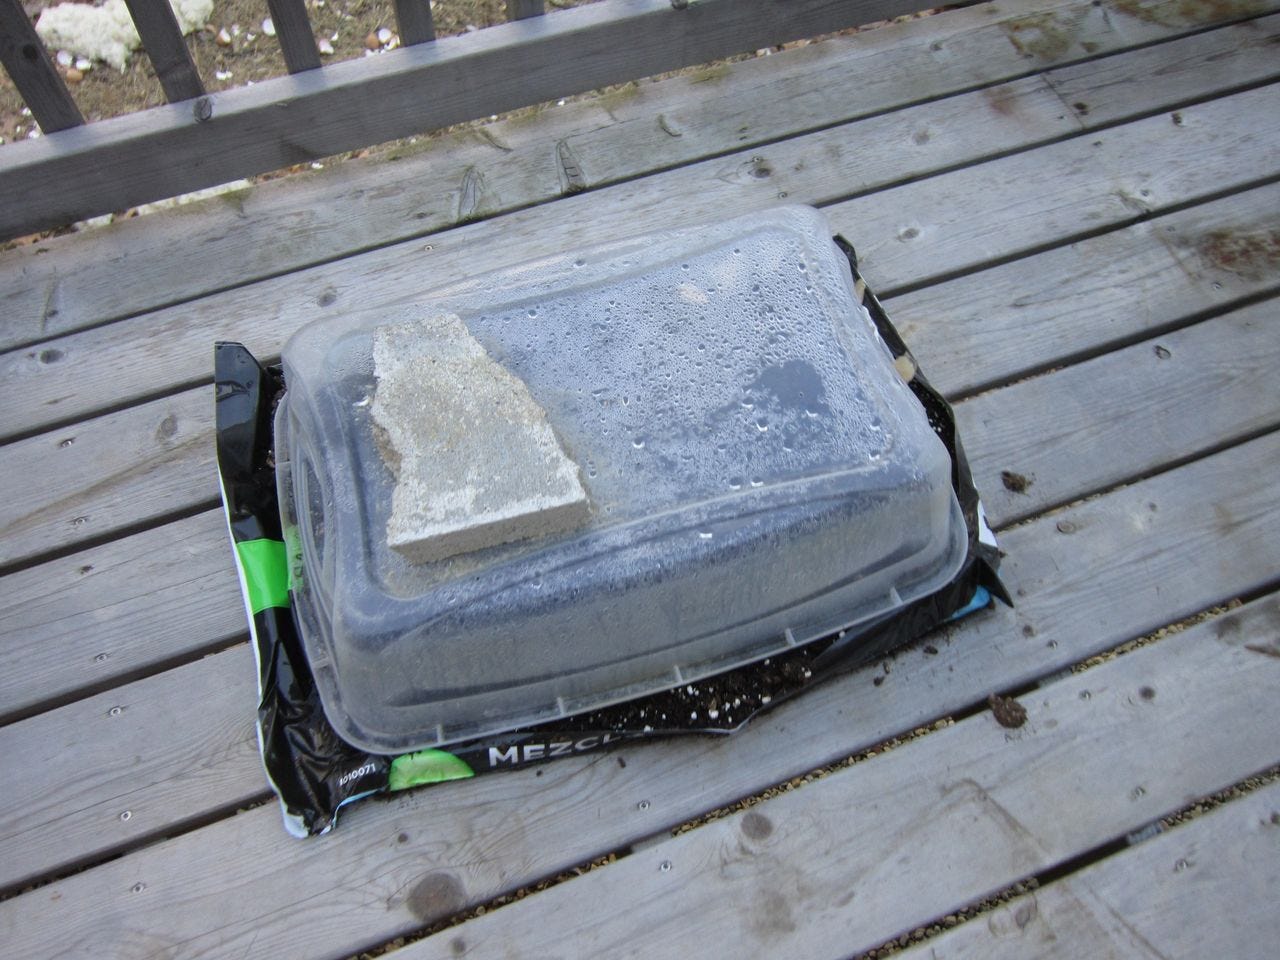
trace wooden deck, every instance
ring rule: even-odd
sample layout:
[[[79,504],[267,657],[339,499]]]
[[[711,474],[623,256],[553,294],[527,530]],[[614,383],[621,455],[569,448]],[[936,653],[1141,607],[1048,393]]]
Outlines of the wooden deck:
[[[1280,376],[1280,0],[1004,0],[638,86],[422,144],[397,161],[355,162],[0,254],[0,757],[6,786],[0,840],[0,956],[19,958],[347,958],[391,944],[391,957],[752,956],[851,958],[918,930],[903,957],[1272,957],[1280,934],[1280,734]],[[1018,607],[982,613],[879,665],[822,685],[725,741],[679,738],[356,804],[327,838],[290,840],[264,780],[254,735],[254,664],[217,493],[213,456],[212,341],[235,338],[268,357],[301,322],[339,311],[374,308],[489,267],[648,228],[741,212],[782,199],[818,204],[859,250],[864,271],[932,380],[952,398]],[[1029,715],[1021,729],[1002,728],[985,704],[993,691],[1017,696]]]

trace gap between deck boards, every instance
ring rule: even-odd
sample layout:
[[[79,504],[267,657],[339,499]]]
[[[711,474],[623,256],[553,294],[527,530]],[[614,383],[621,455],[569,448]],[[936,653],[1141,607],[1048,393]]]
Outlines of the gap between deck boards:
[[[1115,18],[1078,0],[1018,0],[1011,4],[963,9],[779,55],[637,86],[540,114],[536,125],[519,118],[448,136],[398,163],[350,164],[322,176],[268,183],[197,209],[152,216],[141,222],[123,222],[99,233],[49,241],[8,255],[0,265],[0,302],[8,319],[0,325],[0,347],[9,348],[167,306],[456,226],[459,171],[472,171],[485,202],[469,215],[481,218],[558,199],[562,185],[553,160],[559,143],[570,143],[579,165],[591,172],[591,189],[864,117],[1071,63],[1079,63],[1223,25],[1194,17],[1183,5],[1163,17],[1150,3],[1136,19],[1118,5]],[[1248,8],[1263,15],[1276,6],[1268,1]],[[117,283],[121,269],[135,275],[135,283]],[[446,154],[450,173],[442,174],[437,154]],[[653,124],[678,134],[654,137]],[[188,242],[193,230],[202,235],[198,249]],[[833,101],[845,112],[831,117]],[[1067,87],[1064,102],[1078,102]]]
[[[865,673],[821,687],[730,741],[716,744],[666,743],[631,750],[627,774],[586,761],[551,768],[536,789],[531,775],[514,774],[470,784],[467,801],[452,814],[446,811],[462,794],[445,789],[400,797],[389,814],[386,805],[372,805],[366,814],[358,809],[337,838],[341,849],[378,848],[368,831],[399,830],[424,815],[440,818],[440,829],[449,836],[480,836],[496,826],[462,825],[484,807],[483,799],[511,798],[531,789],[540,796],[555,786],[545,813],[578,821],[576,794],[588,770],[605,777],[589,794],[610,809],[626,809],[625,792],[637,765],[657,776],[651,763],[683,757],[681,768],[691,763],[733,795],[748,793],[876,741],[983,696],[990,689],[1007,689],[1155,626],[1254,587],[1258,570],[1276,570],[1275,537],[1258,505],[1269,502],[1260,480],[1280,454],[1280,439],[1271,437],[1076,507],[1062,518],[1047,518],[1009,533],[1006,538],[1012,564],[1010,581],[1021,595],[1018,612],[1000,611],[952,631],[947,651],[967,651],[962,660],[908,653],[883,687],[872,688]],[[190,806],[181,795],[207,797],[207,789],[196,781],[167,798],[148,789],[129,800],[107,801],[99,822],[118,834],[122,827],[113,807],[127,802],[134,811],[127,831],[154,829],[167,808]],[[762,741],[778,734],[796,710],[842,718],[836,728],[807,746],[803,756],[760,752]],[[1172,546],[1179,542],[1205,547],[1217,542],[1213,526],[1232,516],[1248,517],[1228,551],[1202,573]],[[641,823],[683,818],[681,808],[692,801],[691,816],[706,802],[695,793],[682,801],[655,803],[655,813],[624,818],[632,832]],[[249,662],[230,662],[223,654],[198,666],[225,664],[232,689],[252,680]],[[251,813],[263,834],[253,843],[283,838],[274,810]],[[93,826],[83,812],[57,828],[40,827],[41,837],[77,834]],[[236,780],[261,782],[252,744],[246,742]],[[130,707],[117,721],[150,727],[145,711],[122,690],[116,700]],[[281,851],[307,859],[337,850],[330,845],[287,844]],[[209,682],[172,676],[175,696],[185,696],[193,686],[208,690]],[[598,789],[618,779],[623,803],[606,803]],[[202,762],[192,769],[191,759],[205,752],[173,745],[188,762],[174,772],[205,770]],[[205,828],[219,833],[243,829],[246,818],[239,817]],[[1198,500],[1196,490],[1216,488],[1218,500],[1211,507]],[[571,845],[569,863],[594,855],[593,850]],[[202,775],[229,785],[228,772],[215,766]],[[68,716],[70,728],[92,735],[93,728]],[[164,856],[164,846],[137,852],[130,857]],[[858,730],[863,741],[851,744],[839,730]],[[733,767],[734,757],[753,756],[750,768]],[[200,843],[203,830],[171,843]],[[1083,605],[1077,595],[1093,597],[1093,604]],[[463,817],[463,823],[448,825],[454,815]],[[558,856],[560,851],[548,849],[541,856]],[[1072,560],[1073,551],[1085,551],[1086,556]],[[892,720],[882,713],[892,703]],[[1213,570],[1225,581],[1204,575]],[[850,700],[853,689],[866,691]],[[99,869],[118,870],[110,863]],[[222,679],[213,688],[227,687]]]
[[[896,115],[857,122],[859,136],[868,138],[855,155],[846,148],[849,131],[839,128],[786,141],[761,152],[714,160],[450,231],[427,245],[402,244],[59,339],[37,349],[0,354],[0,399],[13,410],[8,437],[26,436],[209,379],[208,346],[215,338],[240,339],[268,357],[299,324],[334,310],[367,309],[408,296],[428,267],[439,284],[508,262],[513,243],[529,256],[663,225],[666,205],[636,205],[657,188],[690,219],[727,214],[780,200],[829,203],[867,179],[887,189],[826,208],[835,227],[849,234],[862,253],[870,281],[886,295],[1090,235],[1274,177],[1279,172],[1240,155],[1249,140],[1268,135],[1274,89],[1241,93],[1180,111],[1181,124],[1158,116],[1060,140],[1080,127],[1161,109],[1163,86],[1127,82],[1121,100],[1074,119],[1052,90],[1034,77],[1007,90],[1002,113],[981,94],[963,95],[984,124],[981,130],[954,114],[956,103],[939,101]],[[983,198],[999,183],[1005,204],[1042,202],[1047,194],[1082,207],[1073,218],[1063,209],[1037,233],[1034,223],[1019,223],[1016,237],[972,236],[971,230],[991,216],[974,200],[951,212],[959,219],[943,236],[927,211],[949,208],[950,190],[976,191]],[[928,171],[951,166],[959,149],[976,162],[996,150],[1039,143],[1046,136],[1054,143],[931,178]],[[1167,184],[1142,173],[1143,161],[1177,149],[1182,167],[1161,172]],[[902,142],[902,122],[927,140]],[[1046,177],[1046,167],[1074,176],[1059,184]],[[1069,193],[1102,186],[1106,192],[1090,197]],[[927,177],[895,187],[895,180],[916,175]]]
[[[1273,546],[1256,541],[1254,530],[1265,527],[1267,510],[1274,512],[1273,499],[1267,499],[1266,492],[1241,493],[1247,485],[1245,477],[1232,477],[1229,470],[1236,468],[1256,471],[1260,478],[1251,478],[1256,484],[1275,470],[1275,434],[1243,444],[1225,453],[1211,456],[1170,472],[1160,474],[1129,488],[1115,490],[1096,500],[1070,509],[1050,526],[1047,519],[1033,521],[1029,526],[1008,532],[1009,543],[1022,544],[1021,537],[1026,536],[1022,557],[1011,559],[1022,576],[1027,571],[1026,563],[1035,564],[1039,541],[1044,540],[1043,548],[1038,555],[1040,563],[1052,560],[1051,569],[1045,565],[1041,571],[1045,582],[1054,584],[1049,590],[1066,591],[1056,595],[1061,602],[1063,596],[1070,597],[1076,591],[1086,594],[1092,581],[1096,590],[1100,581],[1074,578],[1064,587],[1053,579],[1076,574],[1070,563],[1070,553],[1065,560],[1056,552],[1052,542],[1067,540],[1087,534],[1101,538],[1090,542],[1097,550],[1097,556],[1089,561],[1103,565],[1101,571],[1090,571],[1091,576],[1122,576],[1125,571],[1112,569],[1108,564],[1125,562],[1122,539],[1113,550],[1105,550],[1106,536],[1122,537],[1126,533],[1125,529],[1102,531],[1094,530],[1094,524],[1109,522],[1118,528],[1130,523],[1136,527],[1127,534],[1135,538],[1135,542],[1129,545],[1128,563],[1150,565],[1167,578],[1164,584],[1167,590],[1171,585],[1175,596],[1170,600],[1169,596],[1144,597],[1142,591],[1150,586],[1144,581],[1131,583],[1124,598],[1108,598],[1107,603],[1144,603],[1148,605],[1136,611],[1127,608],[1119,611],[1111,609],[1111,621],[1105,618],[1105,603],[1103,611],[1073,612],[1080,620],[1072,627],[1058,626],[1064,633],[1071,629],[1088,634],[1088,640],[1072,640],[1076,643],[1096,643],[1110,631],[1133,630],[1140,616],[1156,617],[1160,610],[1168,611],[1172,605],[1193,603],[1198,598],[1212,602],[1242,592],[1259,589],[1270,581],[1257,579],[1268,570],[1277,569]],[[220,821],[170,842],[138,851],[120,861],[99,867],[82,876],[94,879],[71,878],[54,884],[54,889],[78,891],[79,901],[87,914],[98,917],[102,928],[109,936],[124,915],[136,912],[154,918],[160,936],[169,936],[162,931],[171,931],[174,937],[185,920],[165,913],[174,911],[175,907],[188,892],[175,881],[177,863],[180,858],[184,868],[202,862],[219,863],[213,846],[255,841],[266,844],[279,842],[279,827],[270,811],[261,811]],[[378,890],[388,885],[394,890],[394,877],[375,871],[385,870],[396,876],[405,876],[407,885],[413,882],[412,864],[398,860],[393,852],[380,854],[382,841],[390,842],[398,834],[386,832],[392,819],[403,830],[408,824],[416,831],[423,817],[430,817],[435,807],[435,791],[427,791],[422,800],[405,798],[392,805],[394,811],[389,813],[386,808],[372,808],[367,815],[360,811],[355,811],[350,825],[352,832],[348,841],[346,830],[334,839],[344,857],[352,858],[351,865],[358,872],[363,868],[374,870],[372,882]],[[1152,532],[1168,531],[1165,517],[1158,521],[1154,515],[1157,511],[1147,511],[1141,497],[1152,496],[1146,503],[1155,504],[1159,501],[1161,511],[1167,511],[1171,505],[1164,498],[1164,493],[1170,491],[1176,477],[1189,484],[1191,477],[1197,478],[1203,489],[1210,489],[1210,480],[1215,478],[1213,499],[1206,503],[1188,499],[1195,491],[1177,491],[1173,499],[1172,510],[1180,507],[1193,515],[1185,529],[1189,531],[1200,523],[1206,532],[1188,533],[1188,540],[1182,551],[1169,558],[1147,553],[1151,549],[1158,549],[1161,541]],[[413,923],[398,914],[394,917],[360,912],[363,908],[357,906],[352,933],[348,933],[344,918],[335,919],[330,927],[326,921],[310,932],[312,947],[317,950],[333,950],[333,941],[330,937],[346,936],[385,939],[395,924]],[[208,772],[210,783],[224,784],[225,770],[238,768],[245,784],[249,784],[249,773],[257,773],[256,768],[251,768],[246,757],[252,754],[252,745],[237,745],[231,754],[218,754],[219,749],[227,750],[226,741],[216,736],[209,740],[209,751],[203,758],[213,765]],[[1005,638],[1000,630],[1008,631],[1012,636],[1018,623],[1033,627],[1033,635],[1024,637],[1027,644],[1053,634],[1053,623],[1050,615],[1047,632],[1042,621],[1035,621],[1042,628],[1037,636],[1031,620],[1022,621],[1028,615],[1025,605],[1018,613],[1004,615],[995,627],[991,621],[973,625],[952,636],[973,639],[990,636],[993,644]],[[125,889],[125,878],[135,871],[152,876],[157,872],[169,879],[158,882],[151,880],[149,889],[153,895],[162,893],[169,899],[156,906],[149,902],[112,893],[106,887],[119,881],[121,892]],[[228,658],[236,651],[228,651],[210,660],[171,672],[173,682],[178,682],[179,674],[212,678],[215,670],[214,664],[227,665],[226,675],[234,681],[243,665],[232,670]],[[134,837],[152,839],[158,831],[172,828],[164,826],[164,809],[142,808],[136,813],[138,832]],[[467,896],[481,896],[470,888],[470,880],[474,878],[482,886],[487,883],[490,889],[497,889],[512,878],[484,872],[490,868],[481,863],[466,862]],[[592,777],[610,779],[595,764],[586,763],[564,771],[562,783],[566,791],[579,786],[579,782],[566,782],[574,777],[591,782]],[[553,864],[561,852],[535,848],[526,865],[528,869],[545,871],[541,876],[554,872]],[[1027,672],[1020,682],[1027,682],[1028,677],[1042,675],[1046,662],[1043,656],[1035,659],[1035,666],[1024,656],[1023,660],[1012,664],[999,659],[1002,668],[1015,675],[1019,669]],[[535,783],[531,776],[522,781],[513,781],[511,786],[494,786],[493,799],[508,804]],[[216,891],[245,905],[242,915],[247,917],[263,907],[251,892],[236,889]],[[651,748],[656,753],[646,760],[661,764],[663,758],[687,756],[697,751],[693,748],[673,747],[669,749],[656,745],[635,752],[636,759]],[[320,853],[290,851],[292,867],[300,874],[316,869],[314,857]],[[171,800],[181,796],[181,790],[188,790],[186,796],[197,802],[208,793],[199,778],[207,774],[201,772],[176,793],[170,795]],[[278,949],[285,950],[298,945],[282,939],[287,931],[272,927],[262,948],[269,949],[273,936]],[[1127,507],[1117,508],[1110,518],[1077,526],[1081,517],[1089,517],[1104,507],[1127,503]],[[92,890],[111,901],[107,905],[117,904],[120,913],[102,912],[97,902],[87,903],[86,898]],[[1223,570],[1212,574],[1197,568],[1197,561],[1204,556],[1214,557],[1223,564]],[[243,928],[228,931],[226,945],[245,946],[247,933]],[[575,835],[573,839],[580,854],[588,841],[604,843],[603,835],[589,834],[586,839]],[[103,836],[109,836],[108,830],[120,830],[119,822],[112,824],[109,817],[100,825]],[[474,853],[483,857],[485,850],[483,841],[468,840]],[[931,663],[918,654],[907,654],[919,661],[912,668],[928,669]],[[903,671],[896,669],[891,684],[912,683],[903,677]],[[468,811],[453,814],[461,824],[471,823]],[[371,860],[366,862],[356,849],[361,843],[365,844]],[[1273,450],[1271,458],[1258,459],[1256,452],[1261,449]],[[1169,567],[1170,562],[1187,564],[1192,570],[1180,570]],[[73,918],[71,922],[78,929],[89,930],[92,924],[83,924]],[[596,795],[592,798],[603,804],[608,803],[608,797]],[[1242,555],[1224,556],[1225,552],[1238,549]],[[209,932],[196,930],[192,936],[210,936]],[[620,799],[625,792],[625,784],[614,796]],[[927,297],[929,291],[921,291],[910,296]],[[147,681],[146,689],[156,690],[156,683]],[[324,889],[317,888],[312,895],[325,896]],[[209,878],[210,883],[216,884],[218,880],[216,873]],[[1097,359],[1102,362],[1116,355],[1110,354]],[[1222,489],[1237,491],[1231,495],[1223,495]],[[1099,617],[1092,625],[1085,620],[1094,616]],[[1028,599],[1034,613],[1036,608],[1034,599]],[[1032,534],[1022,531],[1033,531],[1040,540],[1032,540]],[[253,886],[254,881],[246,877],[244,884]],[[1012,389],[1033,389],[1016,384]],[[451,801],[441,800],[447,811]],[[1266,535],[1274,542],[1275,530]],[[1159,496],[1151,495],[1152,490],[1163,491]],[[442,788],[440,796],[444,797],[450,791]],[[94,731],[90,726],[87,734],[92,738]],[[344,910],[355,906],[344,902]],[[567,796],[564,803],[572,804],[573,800]],[[0,906],[1,915],[9,904]],[[853,690],[851,680],[845,690]],[[906,722],[901,714],[896,722]],[[550,785],[538,784],[545,791]],[[1143,224],[1154,224],[1159,221],[1151,220]],[[1210,596],[1214,590],[1220,591],[1216,596]],[[195,856],[188,860],[187,855],[194,852]],[[9,913],[9,917],[18,917],[17,913]],[[1059,527],[1058,523],[1065,523],[1067,528]],[[1136,538],[1142,538],[1140,549]],[[1064,656],[1059,652],[1049,657]],[[166,862],[171,866],[169,870],[164,869]],[[926,369],[933,370],[925,360]],[[664,815],[671,816],[669,807]],[[818,704],[816,700],[802,702]],[[619,810],[627,806],[620,802]],[[179,770],[178,777],[187,772]],[[820,691],[813,691],[815,699]],[[662,817],[654,817],[659,823]],[[1004,268],[997,267],[992,273]],[[113,811],[102,811],[114,815]],[[733,747],[735,754],[739,748]]]
[[[1001,268],[889,302],[889,309],[935,382],[950,396],[984,380],[1019,380],[1032,356],[1056,365],[1072,355],[1110,349],[1116,338],[1133,348],[1154,333],[1169,335],[1182,325],[1177,311],[1190,310],[1194,320],[1217,299],[1231,305],[1261,289],[1260,279],[1212,269],[1212,262],[1189,270],[1187,256],[1199,265],[1200,238],[1233,232],[1252,236],[1246,217],[1280,208],[1280,187],[1271,187],[1043,255],[1024,269]],[[11,598],[0,633],[10,657],[24,668],[0,672],[0,713],[26,715],[40,708],[33,689],[56,701],[145,668],[152,622],[165,622],[164,609],[177,603],[192,612],[184,645],[194,658],[222,645],[243,629],[219,511],[169,523],[102,547],[91,547],[6,577],[4,593]],[[1043,486],[1015,495],[1004,489],[1001,474],[1006,469],[1036,478],[1037,470],[1009,443],[978,475],[980,489],[991,503],[1023,513],[1049,505]],[[163,588],[154,607],[113,599],[104,610],[102,593],[138,587]],[[96,633],[82,660],[67,658],[64,644],[77,642],[88,626]],[[1213,436],[1201,430],[1198,444],[1181,448],[1179,457],[1213,446]],[[991,409],[992,398],[961,403],[961,411]],[[1139,285],[1149,291],[1136,309],[1128,291]],[[167,406],[154,415],[162,423],[176,413]],[[1021,423],[1030,412],[1024,409],[1001,429]],[[1242,426],[1245,435],[1267,423],[1255,420]],[[198,476],[213,475],[203,453]],[[1249,401],[1254,405],[1272,395],[1264,388]],[[1170,370],[1188,360],[1180,348]],[[158,659],[173,657],[171,638]],[[947,323],[933,323],[936,315],[948,316]]]
[[[1064,818],[1061,822],[1046,818],[1042,811],[1034,807],[1026,807],[1016,816],[1024,824],[1034,824],[1038,842],[1060,853],[1044,852],[1046,865],[1059,861],[1074,845],[1085,841],[1073,839],[1081,829],[1101,831],[1095,835],[1099,841],[1120,834],[1180,806],[1182,802],[1169,800],[1171,789],[1183,790],[1183,797],[1207,793],[1275,760],[1274,744],[1260,721],[1253,728],[1240,731],[1229,742],[1234,749],[1223,749],[1227,742],[1212,734],[1223,725],[1209,722],[1202,717],[1214,710],[1232,712],[1233,697],[1217,695],[1208,688],[1233,683],[1235,672],[1203,668],[1198,662],[1203,659],[1219,663],[1224,641],[1234,657],[1248,659],[1257,655],[1244,652],[1243,646],[1257,631],[1258,617],[1274,619],[1278,601],[1273,597],[1251,606],[1190,629],[1186,633],[1163,641],[1063,681],[1023,699],[1032,716],[1025,729],[1013,733],[1002,731],[987,715],[980,715],[845,772],[803,787],[805,808],[812,812],[830,806],[823,801],[816,809],[813,804],[834,790],[849,785],[859,794],[868,798],[897,796],[894,791],[882,789],[882,773],[906,768],[945,771],[958,763],[975,782],[986,781],[977,795],[979,800],[990,791],[1003,794],[999,802],[1007,810],[1012,787],[1000,777],[982,773],[989,761],[1011,765],[1022,773],[1029,758],[1040,768],[1039,782],[1046,776],[1068,777],[1062,784],[1077,784],[1092,777],[1096,785],[1079,799],[1088,797],[1087,808],[1113,825],[1084,827],[1073,817]],[[1127,769],[1127,778],[1116,784],[1111,759],[1094,756],[1092,739],[1109,728],[1106,723],[1077,730],[1071,726],[1070,718],[1046,721],[1044,712],[1052,703],[1059,703],[1071,716],[1088,714],[1097,709],[1121,711],[1114,720],[1107,723],[1131,722],[1138,715],[1128,716],[1127,711],[1134,707],[1147,712],[1154,707],[1171,706],[1180,723],[1184,711],[1191,710],[1184,723],[1197,735],[1188,739],[1176,727],[1171,729],[1159,722],[1153,729],[1148,721],[1143,723],[1140,741],[1148,745],[1163,738],[1179,745],[1184,762],[1179,765],[1166,764],[1162,757],[1138,755]],[[606,883],[611,871],[623,870],[627,881],[634,884],[633,865],[643,862],[655,868],[660,858],[673,862],[673,872],[696,868],[702,857],[689,853],[689,848],[712,842],[720,832],[735,830],[744,817],[735,817],[725,821],[719,821],[672,841],[661,849],[637,854],[608,869],[591,875],[594,883]],[[865,915],[882,919],[886,916],[901,916],[902,910],[921,911],[914,919],[924,920],[946,906],[928,902],[928,898],[896,896],[886,892],[885,898],[901,903],[886,915],[881,907],[870,911],[863,902],[858,909],[866,909]],[[893,819],[901,814],[900,802],[885,806],[874,799],[867,801],[850,800],[843,797],[831,810],[846,818],[849,810],[859,810],[874,817]],[[755,811],[775,822],[797,826],[798,822],[785,816],[785,810],[798,801],[791,795],[762,803]],[[1170,678],[1170,650],[1175,648],[1196,662],[1175,672],[1176,680]],[[140,913],[130,910],[130,925],[155,921],[155,906],[139,905]],[[1246,670],[1254,680],[1250,689],[1264,700],[1269,694],[1256,686],[1257,666],[1250,661],[1232,667],[1233,671]],[[921,750],[932,751],[936,749],[951,757],[950,764],[917,761]],[[59,883],[54,889],[65,899],[77,885],[84,887],[84,874]],[[936,812],[941,818],[939,831],[929,833],[939,843],[946,835],[945,822],[950,806],[944,800]],[[971,742],[975,734],[980,742],[988,738],[988,728],[995,735],[989,747],[977,742],[978,752],[969,758],[967,748],[955,746]],[[1017,837],[997,831],[991,838],[997,849],[1010,849],[1007,844]],[[109,930],[99,919],[94,930],[100,944],[110,943]],[[978,860],[981,870],[1009,870],[998,858],[994,861]],[[1128,804],[1111,803],[1105,797],[1116,790],[1128,793]],[[1187,683],[1206,687],[1202,694],[1178,694],[1179,688]],[[38,950],[41,945],[52,946],[56,942],[25,937],[20,942]],[[940,895],[953,898],[949,903],[964,902],[964,894],[949,888]],[[1037,857],[1036,845],[1016,844],[1022,854]],[[1029,864],[1019,863],[1012,876],[1024,876],[1034,868]],[[470,880],[476,866],[464,858],[463,876]],[[795,848],[788,842],[773,850],[780,856]],[[1042,735],[1057,746],[1042,747],[1033,745]],[[1113,682],[1108,679],[1117,674],[1133,677],[1128,682]],[[287,852],[320,845],[289,844]],[[278,936],[284,931],[268,932],[264,943],[269,949],[272,936]],[[881,836],[880,830],[870,830],[864,835],[868,840]],[[1088,691],[1093,691],[1089,706],[1075,706],[1085,699]],[[1,915],[19,901],[10,901],[0,906]],[[987,889],[997,888],[1001,881],[992,876]],[[1218,645],[1200,640],[1202,635],[1219,639]],[[1139,695],[1148,686],[1156,692],[1154,696]],[[1221,625],[1225,622],[1235,622],[1235,629],[1228,630]],[[644,751],[634,751],[632,767]],[[956,812],[963,813],[968,810],[967,799]],[[966,849],[973,838],[960,831],[965,837]],[[1130,708],[1125,706],[1124,693],[1128,691]],[[1059,722],[1063,727],[1061,733],[1052,732]],[[115,865],[109,864],[101,869],[115,871]],[[998,817],[987,826],[999,827]],[[1133,782],[1144,787],[1130,791]],[[851,849],[862,850],[863,844],[854,844]],[[200,949],[199,943],[187,943],[189,947]],[[154,877],[154,873],[144,870],[141,875]],[[168,938],[157,927],[156,936]],[[866,889],[877,889],[877,883],[870,883]],[[1072,757],[1059,755],[1065,749]],[[182,895],[190,896],[194,891],[186,890]],[[1259,718],[1265,711],[1250,714]],[[889,778],[901,778],[895,771]],[[61,929],[53,935],[60,940]],[[659,921],[653,929],[663,929]],[[902,920],[908,927],[912,920]],[[1057,771],[1070,770],[1069,775]],[[336,955],[331,949],[326,955]]]
[[[184,484],[166,472],[161,481],[167,496],[139,495],[165,460],[182,465],[190,483],[213,476],[210,457],[210,410],[200,390],[106,415],[64,436],[61,449],[48,450],[48,433],[0,448],[0,455],[10,466],[0,481],[0,564],[8,569],[146,522],[186,512],[207,500],[183,492]],[[948,256],[974,261],[976,252],[998,253],[991,245],[1048,244],[1077,228],[1089,218],[1100,218],[1097,230],[1133,221],[1125,194],[1148,194],[1140,201],[1149,207],[1180,206],[1193,201],[1205,178],[1219,179],[1220,190],[1232,189],[1228,178],[1250,163],[1254,134],[1235,131],[1194,141],[1198,154],[1183,157],[1188,168],[1136,177],[1131,192],[1122,186],[1099,197],[1095,179],[1100,172],[1124,178],[1119,156],[1096,171],[1089,156],[1103,140],[1074,140],[1047,149],[1041,162],[1076,162],[1076,177],[1049,177],[1030,169],[1014,192],[1043,202],[1042,190],[1054,190],[1054,213],[1030,219],[1014,213],[999,238],[987,237],[978,225],[991,223],[990,211],[956,209],[945,223],[919,217],[903,227],[896,204],[903,190],[920,211],[945,207],[949,195],[980,196],[987,178],[1001,175],[1003,161],[908,185],[860,202],[828,208],[835,224],[882,221],[872,235],[891,236],[894,232],[884,220],[899,220],[897,248],[882,243],[863,250],[867,272],[909,277],[931,260],[937,274]],[[1230,106],[1242,110],[1274,100],[1274,89],[1217,100],[1203,115],[1185,110],[1185,126],[1196,127]],[[1132,123],[1120,142],[1142,141],[1163,118]],[[46,483],[17,482],[54,465],[59,467]],[[152,425],[152,410],[166,407],[157,427]],[[74,484],[88,481],[90,496],[82,496]],[[1262,265],[1263,277],[1276,270]]]

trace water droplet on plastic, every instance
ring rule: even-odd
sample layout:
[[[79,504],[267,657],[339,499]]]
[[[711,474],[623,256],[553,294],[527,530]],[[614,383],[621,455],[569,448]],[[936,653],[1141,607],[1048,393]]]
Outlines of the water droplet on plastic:
[[[699,531],[698,535],[701,540],[711,540],[714,536],[713,532],[707,531]]]
[[[763,486],[763,480],[758,478],[751,478],[750,484],[752,488],[757,488]]]
[[[645,446],[645,439],[638,437],[633,440],[632,444],[635,449],[643,449]]]

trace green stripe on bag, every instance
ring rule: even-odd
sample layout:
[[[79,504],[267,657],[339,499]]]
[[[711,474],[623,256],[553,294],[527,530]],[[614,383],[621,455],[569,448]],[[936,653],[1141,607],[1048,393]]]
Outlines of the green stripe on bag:
[[[474,777],[473,769],[460,758],[443,750],[428,749],[411,754],[396,757],[391,763],[388,786],[392,792],[420,785]]]
[[[251,611],[255,614],[268,608],[289,607],[289,580],[285,544],[281,541],[269,539],[259,539],[235,543],[248,594]]]

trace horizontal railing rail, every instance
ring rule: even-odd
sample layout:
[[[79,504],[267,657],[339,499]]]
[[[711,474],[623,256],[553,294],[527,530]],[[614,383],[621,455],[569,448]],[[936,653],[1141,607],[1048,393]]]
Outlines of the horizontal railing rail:
[[[394,0],[403,46],[384,55],[322,66],[303,0],[267,0],[290,75],[217,93],[206,93],[167,0],[126,0],[170,104],[86,125],[18,0],[0,0],[0,58],[46,136],[0,146],[0,238],[12,237],[490,115],[711,60],[929,8],[929,0],[608,0],[544,15],[542,0],[507,0],[508,23],[436,41],[428,0]]]

